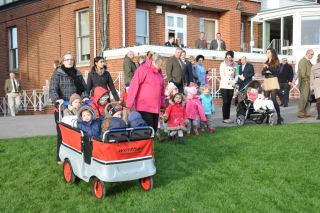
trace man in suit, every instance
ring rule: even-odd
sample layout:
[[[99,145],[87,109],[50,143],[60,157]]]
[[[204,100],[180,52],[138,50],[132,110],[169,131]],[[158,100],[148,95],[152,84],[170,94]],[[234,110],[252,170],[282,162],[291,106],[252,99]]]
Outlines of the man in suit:
[[[168,82],[173,82],[177,87],[180,93],[183,93],[184,75],[183,70],[184,66],[181,60],[180,61],[181,54],[183,50],[180,48],[176,48],[175,55],[169,58],[166,66],[166,70],[167,78]]]
[[[218,32],[216,35],[216,39],[214,40],[212,40],[210,47],[211,50],[225,51],[226,50],[226,46],[225,41],[221,39],[221,34]]]
[[[308,102],[308,98],[310,91],[310,80],[311,70],[312,64],[310,60],[313,58],[314,52],[312,49],[308,49],[310,50],[307,50],[306,55],[299,61],[298,66],[298,76],[300,96],[298,107],[298,118],[305,118],[312,117],[311,113],[310,112],[310,103]]]
[[[292,85],[293,75],[293,70],[291,66],[287,63],[287,59],[283,57],[282,61],[279,74],[278,76],[279,86],[280,84],[280,89],[278,94],[281,101],[281,102],[280,106],[287,107],[288,107],[289,97],[290,86]]]
[[[207,42],[205,38],[205,33],[203,32],[200,33],[200,37],[201,38],[197,39],[195,46],[196,49],[207,49]]]
[[[170,36],[169,38],[169,42],[168,40],[164,45],[170,47],[176,47],[176,44],[174,42],[175,39],[174,36]]]
[[[241,66],[239,74],[240,85],[239,89],[242,90],[252,79],[254,75],[255,74],[253,65],[251,63],[247,62],[247,59],[244,55],[241,59]]]
[[[19,82],[15,77],[15,73],[11,72],[10,74],[10,78],[5,81],[5,84],[4,89],[6,94],[8,98],[8,103],[11,115],[12,116],[14,117],[18,111],[21,103],[20,92],[21,94],[21,88]]]
[[[184,49],[181,54],[180,58],[184,66],[183,67],[184,78],[184,82],[186,86],[189,86],[190,82],[193,82],[193,72],[192,74],[193,68],[191,62],[190,63],[187,59],[186,61],[186,52]]]

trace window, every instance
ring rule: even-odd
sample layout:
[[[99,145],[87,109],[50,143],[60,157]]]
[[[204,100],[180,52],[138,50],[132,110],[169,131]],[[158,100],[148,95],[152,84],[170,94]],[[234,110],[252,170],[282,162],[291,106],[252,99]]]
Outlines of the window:
[[[89,11],[90,10],[86,9],[77,12],[77,55],[78,63],[81,64],[88,64],[90,61],[90,34],[89,15]]]
[[[148,18],[149,14],[148,11],[139,9],[137,9],[136,12],[136,45],[140,45],[149,44],[149,22]]]
[[[0,6],[2,6],[6,4],[7,4],[18,1],[19,0],[0,0]]]
[[[186,33],[187,31],[186,16],[184,15],[172,13],[166,13],[165,15],[166,23],[166,27],[165,31],[166,35],[165,37],[166,41],[165,42],[169,40],[169,37],[174,36],[175,38],[179,37],[184,45],[185,46],[187,46],[187,38]]]
[[[18,71],[18,45],[17,32],[17,28],[15,27],[9,28],[9,32],[8,30],[9,36],[9,67],[10,71]]]
[[[310,16],[308,17],[302,17],[301,20],[301,45],[319,45],[320,43],[320,16]]]
[[[215,35],[217,31],[218,27],[217,20],[212,19],[208,19],[201,17],[200,20],[200,32],[204,32],[205,34],[205,38],[207,42],[208,46],[210,45],[211,41],[215,39]]]

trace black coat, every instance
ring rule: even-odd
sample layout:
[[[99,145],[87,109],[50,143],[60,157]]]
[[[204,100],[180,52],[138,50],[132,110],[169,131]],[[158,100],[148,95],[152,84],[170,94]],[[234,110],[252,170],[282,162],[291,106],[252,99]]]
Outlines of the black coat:
[[[184,73],[183,71],[185,79],[184,81],[187,85],[188,87],[191,81],[192,83],[193,81],[193,68],[191,62],[190,62],[187,60],[185,60]]]
[[[246,64],[243,70],[242,69],[243,64],[240,69],[240,73],[239,74],[244,76],[244,81],[241,81],[241,88],[242,88],[247,85],[251,80],[252,82],[252,78],[254,75],[255,74],[253,65],[250,63],[246,63]]]
[[[279,83],[285,83],[292,82],[294,74],[293,75],[293,70],[291,66],[292,65],[290,65],[286,63],[281,65],[278,77]]]
[[[91,93],[89,92],[97,86],[100,86],[109,91],[111,91],[113,96],[116,101],[118,101],[120,100],[117,92],[114,85],[113,80],[110,74],[107,70],[104,71],[102,75],[99,75],[93,67],[91,71],[88,75],[87,86],[87,91],[89,95]]]

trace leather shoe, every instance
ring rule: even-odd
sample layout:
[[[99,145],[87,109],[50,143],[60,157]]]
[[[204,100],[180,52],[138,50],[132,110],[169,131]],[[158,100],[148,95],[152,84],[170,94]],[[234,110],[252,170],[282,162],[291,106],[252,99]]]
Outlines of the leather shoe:
[[[306,119],[307,118],[313,117],[313,115],[309,114],[305,115]]]
[[[305,116],[303,115],[299,115],[296,117],[301,118],[305,118]]]

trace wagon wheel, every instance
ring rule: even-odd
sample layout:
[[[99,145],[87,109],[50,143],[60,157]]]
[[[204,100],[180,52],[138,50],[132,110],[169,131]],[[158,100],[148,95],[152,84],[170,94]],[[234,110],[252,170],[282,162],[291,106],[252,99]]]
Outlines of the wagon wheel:
[[[68,183],[75,183],[77,179],[77,178],[74,173],[70,162],[67,158],[64,162],[63,167],[63,172],[64,180]]]
[[[97,178],[94,178],[92,185],[92,191],[93,195],[98,199],[101,199],[105,197],[106,193],[106,186],[104,182]]]
[[[152,189],[153,189],[153,185],[154,183],[152,175],[151,177],[148,177],[140,179],[140,184],[142,188],[146,191],[148,191]]]
[[[240,126],[244,125],[245,121],[245,116],[241,114],[239,114],[236,119],[236,122],[238,126]]]

